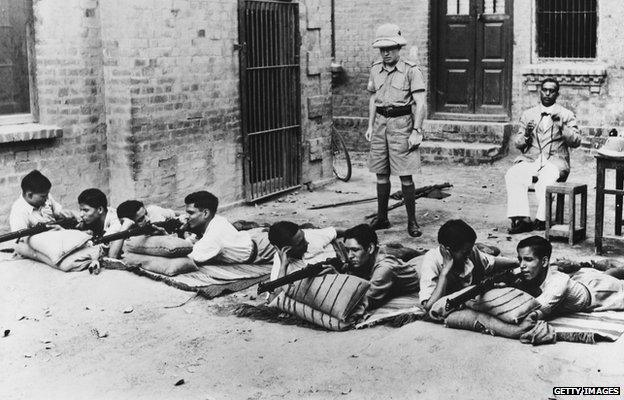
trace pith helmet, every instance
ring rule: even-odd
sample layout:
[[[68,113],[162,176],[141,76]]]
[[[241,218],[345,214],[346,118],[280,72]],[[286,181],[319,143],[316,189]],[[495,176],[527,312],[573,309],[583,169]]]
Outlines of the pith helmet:
[[[606,141],[604,145],[597,151],[599,154],[611,157],[615,157],[624,158],[624,137],[609,137]]]
[[[399,46],[403,46],[407,43],[405,39],[401,34],[401,32],[398,26],[394,24],[388,23],[389,24],[384,24],[378,27],[376,31],[375,39],[372,46],[375,48],[392,47],[399,45]]]

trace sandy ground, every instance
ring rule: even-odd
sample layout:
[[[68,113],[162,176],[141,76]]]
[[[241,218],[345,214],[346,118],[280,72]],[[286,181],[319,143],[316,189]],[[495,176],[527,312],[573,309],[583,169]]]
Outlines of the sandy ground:
[[[98,277],[84,272],[67,274],[25,260],[0,262],[0,333],[10,329],[9,335],[0,339],[0,399],[520,399],[577,398],[552,395],[554,386],[624,385],[624,341],[591,345],[563,343],[532,348],[517,341],[464,331],[459,331],[420,321],[399,328],[377,327],[365,330],[336,333],[237,318],[229,314],[232,304],[255,300],[255,288],[210,301],[198,297],[174,309],[193,295],[123,271],[104,270]],[[419,199],[417,209],[425,235],[417,241],[406,236],[404,208],[391,212],[392,229],[380,233],[381,242],[398,241],[410,246],[428,248],[435,245],[437,230],[446,219],[462,217],[476,228],[480,241],[498,246],[511,257],[516,243],[524,234],[508,239],[502,176],[512,160],[511,156],[491,166],[425,165],[416,186],[446,182],[453,183],[452,196],[444,200]],[[362,215],[375,211],[375,202],[320,211],[305,210],[312,205],[374,196],[374,177],[358,164],[353,179],[310,191],[302,190],[264,204],[225,211],[229,218],[271,222],[284,219],[347,227],[363,221]],[[594,159],[580,154],[574,157],[571,181],[589,183],[589,233],[593,232]],[[592,237],[577,246],[555,243],[555,257],[593,258]],[[613,247],[609,256],[622,257],[622,251]]]

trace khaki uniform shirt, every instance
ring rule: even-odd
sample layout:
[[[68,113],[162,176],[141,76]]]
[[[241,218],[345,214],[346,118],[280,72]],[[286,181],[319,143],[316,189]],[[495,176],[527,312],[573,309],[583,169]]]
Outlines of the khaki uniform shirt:
[[[379,106],[402,106],[414,104],[411,93],[425,91],[425,86],[421,71],[416,66],[416,64],[408,60],[400,59],[393,67],[389,68],[380,60],[375,61],[371,67],[369,81],[367,87],[368,92],[377,93],[375,104]]]

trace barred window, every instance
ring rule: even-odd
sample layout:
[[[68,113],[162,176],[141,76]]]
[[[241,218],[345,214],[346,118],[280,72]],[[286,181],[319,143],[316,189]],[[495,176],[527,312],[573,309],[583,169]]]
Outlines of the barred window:
[[[30,97],[30,82],[28,62],[27,32],[30,19],[30,1],[18,0],[0,0],[0,116],[12,114],[27,114],[31,112]]]
[[[596,58],[597,24],[597,0],[537,0],[537,49],[539,57],[548,58]]]

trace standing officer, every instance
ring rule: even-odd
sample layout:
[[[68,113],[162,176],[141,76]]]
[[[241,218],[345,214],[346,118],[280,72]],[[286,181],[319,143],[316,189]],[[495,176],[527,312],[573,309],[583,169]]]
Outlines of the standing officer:
[[[370,222],[373,229],[386,229],[390,227],[387,212],[390,190],[390,174],[400,176],[408,219],[407,229],[410,236],[415,237],[421,236],[421,232],[415,216],[415,191],[412,175],[420,171],[420,154],[418,148],[423,139],[421,127],[424,119],[425,95],[425,86],[422,75],[415,63],[401,58],[399,53],[407,41],[402,37],[398,26],[393,24],[384,24],[377,29],[373,47],[380,50],[381,59],[373,63],[367,88],[371,95],[369,103],[369,122],[365,137],[371,144],[369,159],[369,170],[377,175],[377,188],[378,210],[377,217]]]

